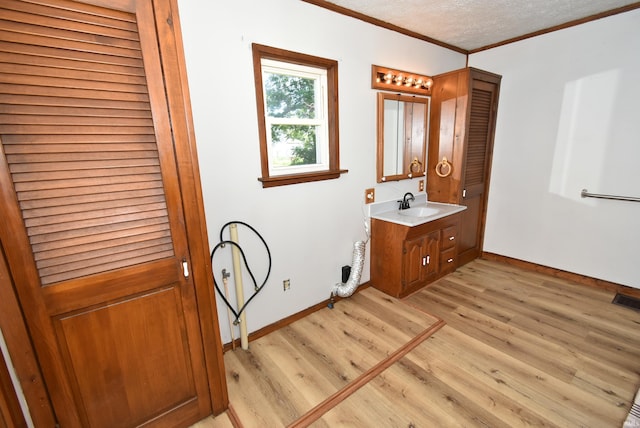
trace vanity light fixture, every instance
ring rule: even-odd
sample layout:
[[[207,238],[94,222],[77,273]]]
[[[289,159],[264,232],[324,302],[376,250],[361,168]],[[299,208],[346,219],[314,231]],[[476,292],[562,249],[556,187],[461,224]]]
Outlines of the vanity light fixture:
[[[407,92],[415,94],[427,95],[431,95],[431,88],[433,84],[433,80],[427,76],[409,72],[392,69],[375,65],[372,65],[372,88],[392,91],[397,92]]]

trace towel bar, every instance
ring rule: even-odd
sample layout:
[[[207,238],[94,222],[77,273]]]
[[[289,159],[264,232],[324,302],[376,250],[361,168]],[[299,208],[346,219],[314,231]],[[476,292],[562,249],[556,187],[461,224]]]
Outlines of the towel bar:
[[[640,198],[636,197],[623,196],[615,195],[600,194],[590,193],[586,189],[582,189],[581,193],[581,197],[583,198],[587,197],[605,199],[619,200],[636,202],[640,202]]]

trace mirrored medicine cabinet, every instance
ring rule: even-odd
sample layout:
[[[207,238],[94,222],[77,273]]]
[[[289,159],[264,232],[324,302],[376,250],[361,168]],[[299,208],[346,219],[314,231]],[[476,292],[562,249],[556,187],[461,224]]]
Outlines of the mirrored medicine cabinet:
[[[428,139],[430,97],[424,97],[383,92],[379,92],[377,103],[377,182],[395,181],[425,176],[426,159]]]

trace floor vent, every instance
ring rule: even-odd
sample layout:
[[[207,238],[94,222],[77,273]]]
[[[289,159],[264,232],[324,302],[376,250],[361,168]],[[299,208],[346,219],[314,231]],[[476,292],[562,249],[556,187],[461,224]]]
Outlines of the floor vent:
[[[630,308],[635,310],[640,311],[640,299],[634,297],[628,296],[621,294],[616,294],[612,302],[612,303]]]

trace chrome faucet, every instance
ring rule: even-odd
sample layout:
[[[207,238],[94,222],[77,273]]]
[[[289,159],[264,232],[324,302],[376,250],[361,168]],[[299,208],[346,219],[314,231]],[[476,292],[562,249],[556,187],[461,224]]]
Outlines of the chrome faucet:
[[[402,210],[410,208],[410,201],[415,201],[415,198],[413,194],[409,192],[408,192],[404,195],[403,200],[396,201],[399,203],[399,209]]]

